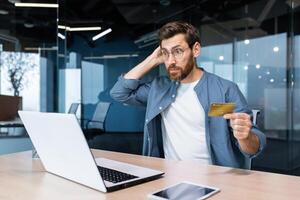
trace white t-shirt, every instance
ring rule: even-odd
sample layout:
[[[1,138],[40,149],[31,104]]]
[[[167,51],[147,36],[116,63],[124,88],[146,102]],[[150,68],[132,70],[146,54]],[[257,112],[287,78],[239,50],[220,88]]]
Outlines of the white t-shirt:
[[[178,89],[176,98],[174,102],[165,110],[161,113],[162,119],[162,130],[164,153],[166,159],[181,160],[198,160],[205,164],[210,164],[210,158],[205,137],[205,113],[203,108],[198,99],[194,89],[198,81],[190,83],[181,83]]]

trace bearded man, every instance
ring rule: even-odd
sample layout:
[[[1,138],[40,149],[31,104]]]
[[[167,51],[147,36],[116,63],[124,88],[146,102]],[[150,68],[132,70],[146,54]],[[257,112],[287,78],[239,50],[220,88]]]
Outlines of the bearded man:
[[[252,158],[258,155],[266,146],[266,137],[251,121],[251,112],[244,97],[235,83],[212,74],[197,66],[196,59],[200,54],[200,41],[199,34],[196,28],[190,24],[176,21],[167,24],[159,29],[159,46],[147,58],[124,75],[121,75],[117,82],[111,90],[110,95],[116,100],[127,104],[147,106],[145,118],[143,151],[144,155],[176,160],[196,160],[201,163],[249,169]],[[208,116],[210,105],[215,102],[222,103],[230,102],[236,105],[234,113],[226,114],[222,117],[212,117]],[[156,77],[151,82],[141,83],[140,79],[147,73],[164,62],[169,76]]]

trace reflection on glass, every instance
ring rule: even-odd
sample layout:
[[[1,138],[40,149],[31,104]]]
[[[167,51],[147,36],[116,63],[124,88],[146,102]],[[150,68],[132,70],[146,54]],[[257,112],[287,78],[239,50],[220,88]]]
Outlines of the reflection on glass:
[[[216,74],[226,79],[236,82],[252,108],[264,109],[264,123],[262,128],[266,130],[287,130],[287,115],[286,117],[287,107],[286,97],[287,93],[286,70],[287,57],[286,59],[287,43],[287,34],[285,33],[274,35],[251,39],[246,45],[244,41],[240,41],[230,44],[214,45],[202,47],[201,56],[197,59],[198,65],[208,71]],[[233,44],[235,48],[234,59],[233,61]]]

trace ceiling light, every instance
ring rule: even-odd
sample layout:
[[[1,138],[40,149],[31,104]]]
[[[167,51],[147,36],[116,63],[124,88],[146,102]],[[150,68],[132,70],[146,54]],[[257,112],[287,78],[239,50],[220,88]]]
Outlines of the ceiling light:
[[[29,28],[33,28],[34,26],[34,24],[29,22],[25,22],[24,25],[24,27]]]
[[[270,82],[273,83],[275,81],[272,77],[272,79],[270,79]]]
[[[164,6],[169,6],[171,4],[171,0],[160,0],[160,4]]]
[[[58,25],[58,29],[63,29],[67,31],[90,31],[101,30],[101,27],[97,26],[98,27],[71,27],[62,25]]]
[[[0,9],[0,14],[3,15],[7,15],[9,12],[6,10]]]
[[[246,66],[248,65],[244,66],[244,70],[248,70],[248,66]]]
[[[66,26],[61,25],[58,25],[58,29],[64,29],[71,28]]]
[[[20,0],[9,0],[7,1],[13,4],[17,2],[20,2]]]
[[[250,42],[250,40],[249,39],[245,39],[244,42],[247,46]]]
[[[298,7],[299,5],[300,7],[300,1],[299,0],[295,0],[291,1],[290,0],[286,0],[286,3],[293,9]]]
[[[278,52],[279,51],[279,47],[277,46],[276,45],[273,49],[274,52]]]
[[[59,33],[58,32],[58,37],[64,40],[65,38],[65,36],[63,34]]]
[[[69,31],[90,31],[101,30],[101,27],[66,27],[66,30]]]
[[[54,47],[25,47],[24,50],[32,51],[35,50],[44,50],[51,51],[58,50],[57,46],[52,46]]]
[[[57,8],[59,7],[58,4],[42,3],[19,3],[17,2],[13,4],[17,7],[31,7],[46,8]]]
[[[256,68],[258,69],[262,66],[260,64],[256,64]]]
[[[222,61],[224,60],[224,56],[219,56],[219,60]]]
[[[260,75],[257,77],[260,79],[263,77]]]
[[[107,34],[111,32],[113,30],[110,28],[94,36],[92,39],[94,41],[100,38],[101,37],[102,37]]]
[[[136,54],[114,54],[112,55],[95,56],[85,57],[83,58],[87,60],[104,59],[109,59],[124,58],[137,57],[140,55]]]
[[[13,4],[17,2],[20,2],[20,0],[9,0],[7,1]]]

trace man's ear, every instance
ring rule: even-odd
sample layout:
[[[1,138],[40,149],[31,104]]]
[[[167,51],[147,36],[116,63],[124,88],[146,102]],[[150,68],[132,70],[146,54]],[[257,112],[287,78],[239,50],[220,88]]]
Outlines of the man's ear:
[[[198,57],[200,54],[201,50],[201,46],[199,42],[195,42],[194,46],[193,44],[193,50],[192,48],[194,58]]]

